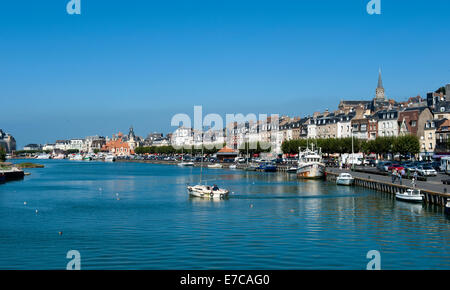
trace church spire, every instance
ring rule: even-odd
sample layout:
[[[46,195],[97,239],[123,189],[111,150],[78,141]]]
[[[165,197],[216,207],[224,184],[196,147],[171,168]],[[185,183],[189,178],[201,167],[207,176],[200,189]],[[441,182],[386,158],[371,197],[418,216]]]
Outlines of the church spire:
[[[381,68],[379,68],[379,71],[378,84],[377,88],[381,88],[379,89],[383,88],[382,79],[381,72]]]

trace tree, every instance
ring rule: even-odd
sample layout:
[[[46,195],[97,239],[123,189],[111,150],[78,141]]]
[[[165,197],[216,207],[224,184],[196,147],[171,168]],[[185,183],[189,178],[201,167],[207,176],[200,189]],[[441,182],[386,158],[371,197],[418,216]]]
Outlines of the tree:
[[[3,147],[0,147],[0,162],[2,162],[6,160],[6,153]]]
[[[418,154],[420,151],[420,143],[418,137],[413,135],[406,135],[404,136],[400,136],[396,138],[393,141],[392,148],[393,152],[398,153],[402,155],[412,154],[413,155]]]

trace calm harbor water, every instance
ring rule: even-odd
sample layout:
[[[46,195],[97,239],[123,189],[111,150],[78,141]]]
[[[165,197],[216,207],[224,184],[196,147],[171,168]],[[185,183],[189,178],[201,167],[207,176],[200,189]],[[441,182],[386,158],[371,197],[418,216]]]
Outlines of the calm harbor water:
[[[65,269],[67,263],[66,252],[77,249],[81,254],[81,269],[365,269],[369,260],[365,257],[369,250],[378,250],[381,254],[381,268],[386,269],[450,269],[450,221],[440,208],[397,202],[384,194],[361,188],[340,187],[323,181],[298,181],[294,176],[278,173],[263,173],[204,168],[204,179],[230,189],[232,193],[227,201],[213,201],[189,198],[185,189],[187,183],[196,183],[199,178],[200,168],[181,168],[176,166],[133,163],[80,162],[61,160],[38,161],[46,165],[45,169],[28,169],[32,174],[23,181],[0,184],[0,269]]]

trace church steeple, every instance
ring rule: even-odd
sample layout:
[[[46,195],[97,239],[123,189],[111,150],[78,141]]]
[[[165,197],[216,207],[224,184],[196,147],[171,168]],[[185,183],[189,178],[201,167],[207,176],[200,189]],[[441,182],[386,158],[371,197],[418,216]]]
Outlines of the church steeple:
[[[386,100],[385,95],[384,87],[383,86],[381,72],[381,67],[379,70],[378,83],[378,85],[376,89],[376,95],[375,99],[378,101],[384,101]]]
[[[377,89],[378,88],[383,88],[382,80],[381,71],[381,67],[379,70],[378,83]]]

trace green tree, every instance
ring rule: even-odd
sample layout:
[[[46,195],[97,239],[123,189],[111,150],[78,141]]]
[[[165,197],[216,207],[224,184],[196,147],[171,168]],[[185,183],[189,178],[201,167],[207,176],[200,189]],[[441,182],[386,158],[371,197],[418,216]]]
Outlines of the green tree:
[[[410,135],[406,135],[404,136],[400,136],[394,139],[392,145],[392,151],[395,153],[399,153],[402,155],[412,154],[414,155],[419,153],[420,151],[420,144],[419,140],[417,136]]]

